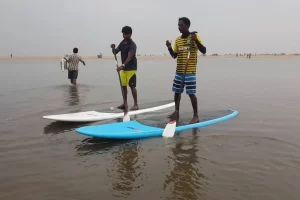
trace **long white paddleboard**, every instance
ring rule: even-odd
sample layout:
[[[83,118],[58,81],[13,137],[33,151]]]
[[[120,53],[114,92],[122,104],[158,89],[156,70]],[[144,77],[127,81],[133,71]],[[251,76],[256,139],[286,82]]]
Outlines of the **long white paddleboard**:
[[[99,112],[95,111],[90,111],[73,113],[56,115],[51,115],[43,116],[43,118],[52,120],[70,122],[93,122],[102,120],[113,119],[123,117],[124,113],[120,109],[120,112],[118,113]],[[150,112],[152,112],[168,108],[176,105],[173,101],[172,103],[170,103],[154,107],[151,107],[143,109],[128,112],[129,115],[136,115],[145,113]]]

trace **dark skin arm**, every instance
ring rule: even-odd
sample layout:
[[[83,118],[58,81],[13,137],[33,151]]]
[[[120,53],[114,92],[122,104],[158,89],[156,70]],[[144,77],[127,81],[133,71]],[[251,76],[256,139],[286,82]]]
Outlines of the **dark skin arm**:
[[[82,62],[85,67],[85,62],[81,60],[79,61]]]
[[[198,39],[197,38],[196,34],[194,34],[192,33],[191,37],[193,41],[195,41],[196,44],[199,50],[202,54],[205,54],[206,52],[206,47],[202,45]]]
[[[127,58],[123,64],[126,66],[128,65],[128,64],[132,59],[134,55],[134,53],[130,51],[128,53],[128,57]],[[122,66],[120,66],[116,69],[119,71],[124,69],[124,67]]]
[[[117,48],[115,48],[115,44],[111,44],[112,52],[114,54],[118,54],[118,52],[121,51]]]
[[[130,51],[128,52],[128,56],[124,63],[125,66],[129,64],[129,63],[132,59],[134,55],[134,53]]]
[[[171,44],[167,39],[166,43],[166,47],[167,45],[170,55],[175,59],[177,57],[177,53],[174,52],[172,48]]]

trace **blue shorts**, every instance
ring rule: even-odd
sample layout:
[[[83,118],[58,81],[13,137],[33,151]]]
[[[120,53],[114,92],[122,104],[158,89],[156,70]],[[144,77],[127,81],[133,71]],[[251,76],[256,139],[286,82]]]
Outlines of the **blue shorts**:
[[[184,74],[178,74],[176,73],[174,78],[172,91],[176,93],[183,93],[184,88],[184,86],[186,90],[186,94],[195,94],[196,92],[196,74],[186,74],[185,76],[185,80],[183,84],[182,90],[180,90],[181,85]]]

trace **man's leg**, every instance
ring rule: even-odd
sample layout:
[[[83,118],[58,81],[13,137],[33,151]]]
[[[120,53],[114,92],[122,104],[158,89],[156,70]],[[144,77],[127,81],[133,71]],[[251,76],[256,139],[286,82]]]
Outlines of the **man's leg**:
[[[131,87],[132,95],[134,100],[134,104],[132,108],[129,110],[138,110],[139,109],[137,101],[137,89],[135,87]]]
[[[70,79],[70,83],[73,84],[72,77],[72,71],[68,70],[68,79]]]
[[[173,114],[168,115],[168,118],[177,119],[179,118],[179,111],[180,106],[181,94],[183,92],[184,86],[184,84],[182,89],[180,89],[182,81],[183,76],[181,75],[183,74],[176,74],[174,78],[172,90],[174,93],[175,110],[177,110],[178,114],[177,116],[175,116],[176,112],[171,113]]]
[[[78,71],[74,70],[73,70],[69,72],[69,77],[70,81],[73,86],[76,86],[77,82],[76,84],[76,80],[78,75]]]
[[[74,70],[73,77],[73,85],[76,86],[77,85],[78,71],[79,70]]]
[[[121,109],[123,109],[121,110],[125,109],[125,104],[127,104],[127,79],[125,71],[121,70],[120,73],[120,75],[123,93],[122,95],[124,95],[123,104],[122,104],[116,108]]]
[[[129,110],[137,110],[139,109],[138,104],[137,97],[136,80],[137,79],[136,76],[136,70],[131,70],[133,71],[128,71],[127,74],[129,79],[129,83],[128,83],[131,89],[133,98],[134,100],[134,104],[132,108]]]
[[[190,123],[195,123],[199,122],[198,111],[198,107],[197,98],[195,94],[190,94],[189,96],[191,100],[191,102],[193,109],[193,114],[194,112],[192,120],[191,119]]]
[[[195,123],[199,122],[198,111],[198,107],[196,93],[196,74],[188,74],[186,77],[186,94],[188,94],[190,98],[193,110],[193,117],[190,123]]]
[[[176,109],[177,110],[177,114],[176,116],[176,111],[173,112],[172,114],[168,115],[168,118],[173,119],[174,119],[178,120],[179,118],[179,109],[180,105],[181,95],[180,93],[175,93],[174,95],[175,107],[175,111]]]

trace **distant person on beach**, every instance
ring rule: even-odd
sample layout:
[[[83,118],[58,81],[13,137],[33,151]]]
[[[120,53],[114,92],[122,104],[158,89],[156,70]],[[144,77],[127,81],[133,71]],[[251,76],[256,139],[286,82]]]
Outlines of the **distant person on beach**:
[[[70,79],[71,85],[72,83],[75,87],[77,84],[77,80],[76,82],[78,75],[78,67],[79,61],[83,63],[84,67],[85,66],[85,62],[82,60],[81,56],[77,55],[78,52],[78,48],[74,48],[73,50],[73,54],[63,58],[68,62],[68,79]]]
[[[137,96],[136,82],[137,76],[136,78],[137,66],[137,62],[136,53],[137,47],[135,43],[132,39],[131,37],[132,33],[132,28],[128,26],[124,26],[122,29],[123,37],[124,38],[120,43],[117,48],[115,48],[115,44],[111,44],[111,46],[113,53],[118,54],[118,52],[121,52],[121,55],[122,65],[117,67],[117,70],[120,71],[120,74],[122,86],[124,90],[124,100],[123,104],[117,107],[119,109],[125,109],[125,103],[127,103],[127,84],[131,88],[132,94],[134,100],[134,104],[132,108],[129,110],[137,110],[139,109],[138,105]]]
[[[184,85],[186,89],[186,94],[188,94],[190,98],[194,113],[193,117],[190,123],[195,123],[199,122],[198,111],[198,106],[196,94],[196,73],[197,59],[197,55],[198,49],[202,54],[206,54],[206,48],[203,44],[199,36],[195,34],[191,34],[189,30],[190,25],[190,21],[187,17],[183,17],[178,19],[178,29],[182,35],[178,37],[175,41],[174,46],[174,51],[172,48],[171,44],[167,39],[166,44],[171,56],[175,59],[177,57],[177,66],[175,76],[173,82],[173,87],[172,89],[174,93],[174,98],[176,110],[180,111],[179,110],[180,101],[181,97],[181,93],[183,93]],[[180,88],[182,81],[186,64],[189,49],[191,53],[189,61],[184,82],[182,91]],[[176,114],[175,112],[167,117],[174,119],[179,118],[179,116],[175,116]],[[195,42],[194,43],[190,50],[191,42]]]

